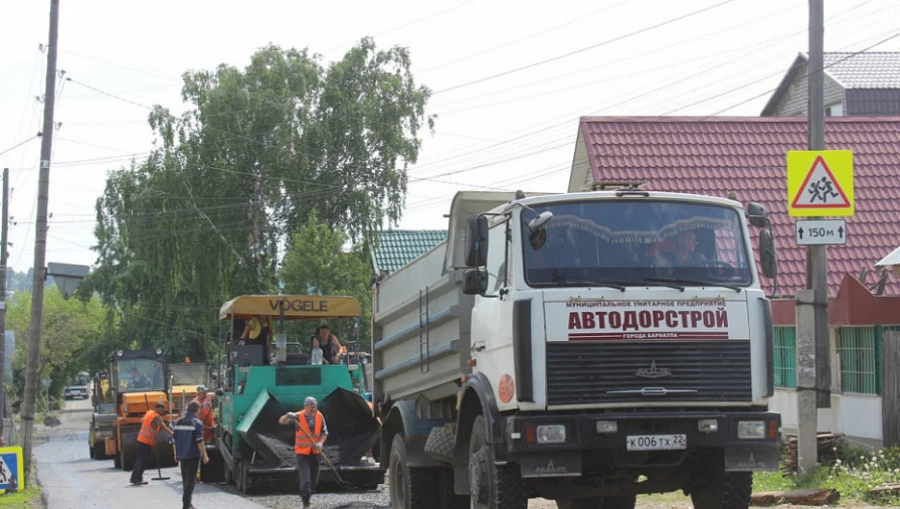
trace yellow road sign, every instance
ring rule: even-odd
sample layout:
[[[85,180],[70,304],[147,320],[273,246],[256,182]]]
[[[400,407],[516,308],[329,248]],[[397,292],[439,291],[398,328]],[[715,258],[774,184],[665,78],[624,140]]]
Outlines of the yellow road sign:
[[[853,153],[849,150],[834,150],[830,151],[788,151],[787,156],[787,187],[788,211],[790,216],[809,217],[840,216],[852,216],[855,210],[854,199],[853,164]]]

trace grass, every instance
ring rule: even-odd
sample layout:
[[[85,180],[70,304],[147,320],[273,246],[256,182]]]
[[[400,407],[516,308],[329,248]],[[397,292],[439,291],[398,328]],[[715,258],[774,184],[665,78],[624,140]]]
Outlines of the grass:
[[[900,484],[900,447],[894,447],[873,452],[843,445],[835,450],[835,459],[822,463],[810,472],[802,475],[784,475],[780,472],[758,472],[754,473],[753,492],[774,491],[785,491],[799,489],[835,489],[841,494],[841,505],[872,505],[894,507],[900,507],[900,493],[889,493],[881,495],[870,495],[869,490],[875,487],[888,484]],[[643,495],[638,499],[661,503],[690,503],[690,499],[680,491],[672,493]]]
[[[842,503],[858,503],[897,507],[900,503],[900,494],[890,493],[879,495],[871,495],[868,490],[878,486],[900,483],[900,447],[894,447],[873,452],[845,446],[835,449],[836,457],[832,462],[820,464],[810,472],[800,475],[792,475],[785,477],[780,472],[768,472],[756,473],[754,477],[754,492],[763,491],[776,491],[796,489],[831,488],[835,489],[840,493]]]
[[[32,473],[24,490],[20,490],[14,493],[10,493],[0,494],[0,506],[19,509],[35,509],[43,507],[41,499],[41,486],[35,482],[36,476],[36,472],[32,465]]]

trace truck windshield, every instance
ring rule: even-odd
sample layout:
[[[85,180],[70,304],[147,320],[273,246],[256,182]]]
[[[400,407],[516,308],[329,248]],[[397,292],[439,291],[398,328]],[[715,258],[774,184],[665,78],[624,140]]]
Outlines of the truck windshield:
[[[723,206],[675,201],[585,201],[543,205],[536,207],[536,212],[551,211],[553,218],[542,227],[532,232],[527,223],[536,216],[535,212],[524,210],[522,219],[525,277],[528,284],[534,287],[565,286],[589,286],[610,283],[625,285],[659,284],[659,280],[682,283],[686,286],[709,284],[738,286],[751,284],[752,278],[747,246],[744,241],[742,216],[737,210]]]

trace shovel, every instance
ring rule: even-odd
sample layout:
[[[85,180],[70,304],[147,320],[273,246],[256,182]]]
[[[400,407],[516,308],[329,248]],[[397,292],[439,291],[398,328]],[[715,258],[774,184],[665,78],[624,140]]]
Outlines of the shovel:
[[[171,477],[162,477],[158,449],[155,444],[153,448],[155,453],[158,471],[158,478],[150,478],[154,481],[169,480]],[[147,393],[144,394],[146,404],[149,412],[150,407]],[[165,422],[162,423],[165,425]]]
[[[338,471],[326,454],[322,451],[320,451],[320,454],[324,459],[326,463],[334,474],[339,482],[340,483],[345,485],[354,486],[353,484],[343,480]],[[311,435],[295,420],[294,422],[294,426],[301,430],[311,442],[315,442]]]

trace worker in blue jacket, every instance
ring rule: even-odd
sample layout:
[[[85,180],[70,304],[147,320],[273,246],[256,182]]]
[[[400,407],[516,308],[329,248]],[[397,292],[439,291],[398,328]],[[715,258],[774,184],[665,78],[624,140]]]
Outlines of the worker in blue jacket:
[[[183,482],[183,509],[194,509],[191,502],[199,466],[201,459],[204,464],[209,462],[203,436],[204,428],[203,422],[196,416],[201,407],[195,400],[188,405],[186,413],[176,422],[174,429],[174,435],[176,454],[176,461],[180,462],[181,471]]]

